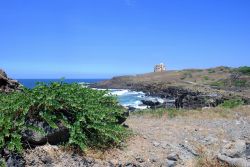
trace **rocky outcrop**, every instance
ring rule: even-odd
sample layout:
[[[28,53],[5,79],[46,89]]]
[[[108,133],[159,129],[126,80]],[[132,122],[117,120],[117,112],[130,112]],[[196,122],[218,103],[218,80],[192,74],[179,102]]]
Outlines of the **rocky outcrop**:
[[[26,161],[25,167],[32,167],[41,166],[39,167],[45,166],[49,167],[50,166],[63,166],[86,167],[90,167],[94,166],[97,162],[95,162],[95,160],[91,158],[85,158],[84,156],[78,155],[76,152],[66,151],[57,146],[45,145],[44,146],[40,146],[35,148],[36,149],[31,149],[24,152],[24,158]]]
[[[216,106],[221,103],[225,100],[235,98],[240,98],[244,100],[245,104],[250,104],[250,76],[237,73],[235,69],[226,67],[217,67],[219,68],[203,69],[190,69],[175,71],[170,71],[150,73],[142,74],[131,76],[121,76],[112,78],[112,79],[91,85],[91,87],[99,88],[112,89],[128,89],[138,91],[142,91],[148,95],[152,96],[157,97],[168,99],[175,100],[174,106],[177,108],[188,108],[192,109],[206,107],[211,107]]]
[[[191,90],[173,86],[164,88],[163,89],[161,85],[154,84],[156,85],[143,85],[140,87],[135,88],[139,91],[142,91],[147,93],[147,95],[168,99],[174,99],[174,106],[177,108],[182,108],[193,109],[205,107],[213,107],[218,105],[224,101],[225,99],[226,98],[221,95],[214,93],[209,94],[196,91],[196,92]],[[152,102],[152,106],[160,105],[157,102],[157,104]],[[163,106],[169,107],[169,105],[165,105]],[[147,101],[143,103],[148,103]]]
[[[229,164],[230,166],[243,167],[250,167],[250,150],[249,146],[250,144],[243,140],[237,140],[235,141],[230,143],[224,146],[221,151],[218,155],[218,159]]]
[[[7,75],[1,68],[0,71],[0,92],[11,92],[16,90],[20,90],[20,83],[19,85],[18,81],[10,79],[10,77],[9,79]]]
[[[35,147],[33,146],[43,145],[47,143],[54,145],[62,143],[68,141],[70,135],[69,134],[69,130],[61,124],[57,124],[58,128],[54,129],[53,128],[49,126],[49,124],[43,121],[28,120],[27,126],[33,127],[37,127],[30,130],[26,130],[22,132],[22,137],[24,141],[24,143],[26,143],[30,146]]]

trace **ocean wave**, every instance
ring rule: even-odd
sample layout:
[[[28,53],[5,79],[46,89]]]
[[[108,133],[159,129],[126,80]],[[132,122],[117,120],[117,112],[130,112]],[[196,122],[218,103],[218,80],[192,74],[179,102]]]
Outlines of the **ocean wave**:
[[[126,94],[130,91],[125,89],[126,90],[113,90],[115,89],[111,90],[111,94],[114,95],[121,96]]]
[[[109,94],[117,96],[119,102],[122,106],[127,107],[132,107],[138,109],[147,109],[147,106],[145,105],[143,105],[142,100],[152,100],[152,101],[156,100],[161,103],[165,102],[164,101],[163,99],[155,97],[149,97],[144,94],[146,93],[141,92],[133,91],[126,89],[109,89]],[[105,89],[96,89],[99,90],[107,90]]]
[[[131,95],[142,96],[146,95],[142,92],[139,92],[133,91],[126,89],[110,89],[112,95],[123,96],[127,95],[125,96]]]

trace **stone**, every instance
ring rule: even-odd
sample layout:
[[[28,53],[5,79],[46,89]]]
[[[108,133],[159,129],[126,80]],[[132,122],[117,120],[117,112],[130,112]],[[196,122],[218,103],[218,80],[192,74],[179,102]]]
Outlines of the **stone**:
[[[242,167],[249,167],[250,165],[250,161],[249,163],[246,159],[242,158],[233,158],[220,154],[218,154],[218,158],[219,160],[227,163],[231,166]]]
[[[42,156],[41,160],[44,164],[48,165],[53,163],[53,161],[51,157],[47,156],[43,157]]]
[[[7,74],[1,69],[0,70],[0,76],[2,76],[6,78],[7,78]]]
[[[242,157],[245,153],[246,149],[246,142],[243,140],[237,140],[237,141],[229,143],[230,144],[225,145],[221,152],[223,155],[233,158],[238,158]]]
[[[135,158],[137,162],[142,163],[146,161],[141,157],[139,156]]]
[[[168,160],[177,161],[180,159],[179,155],[175,153],[172,153],[168,155],[167,158]]]
[[[166,167],[175,167],[177,165],[177,161],[169,160],[167,160],[166,165]]]
[[[179,144],[181,148],[190,153],[191,155],[196,157],[200,155],[189,145],[187,144]]]
[[[150,107],[151,108],[158,108],[166,106],[165,105],[165,101],[163,99],[157,98],[149,98],[149,97],[144,99],[140,101],[142,102],[142,104]]]
[[[160,143],[159,143],[155,141],[152,142],[153,146],[157,147],[160,146]]]
[[[122,116],[117,117],[117,121],[118,119],[117,123],[119,124],[123,124],[125,122],[129,115],[129,111],[125,111],[127,112],[124,112]]]
[[[6,163],[7,167],[24,167],[25,165],[25,160],[20,155],[16,154],[12,153],[14,154],[10,154],[6,161]]]
[[[20,87],[21,85],[15,80],[11,80],[13,79],[8,78],[7,74],[1,69],[0,70],[0,92],[11,92],[16,90],[20,90],[21,89]]]
[[[141,166],[130,162],[128,162],[123,166],[128,167],[139,167]]]
[[[54,145],[68,141],[69,137],[70,137],[69,132],[69,131],[67,128],[60,124],[58,124],[58,128],[56,129],[51,128],[46,122],[41,121],[29,120],[27,124],[32,126],[37,127],[41,129],[46,133],[44,134],[43,134],[40,132],[39,132],[32,130],[26,130],[22,132],[22,137],[24,141],[26,141],[25,143],[27,143],[31,146],[35,146],[42,145],[46,144],[47,142],[52,145]]]
[[[248,144],[243,140],[237,140],[232,142],[231,142],[225,145],[222,149],[218,155],[218,159],[221,161],[228,163],[231,166],[244,167],[248,167],[250,166],[250,162],[247,157],[248,157]]]

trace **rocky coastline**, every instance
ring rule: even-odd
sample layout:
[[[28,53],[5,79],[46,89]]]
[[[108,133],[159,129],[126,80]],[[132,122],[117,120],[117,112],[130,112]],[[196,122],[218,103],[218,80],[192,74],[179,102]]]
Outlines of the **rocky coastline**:
[[[150,107],[171,107],[189,109],[196,109],[206,107],[213,107],[217,106],[227,100],[234,98],[238,98],[243,100],[246,104],[250,104],[250,88],[247,86],[244,87],[235,85],[231,86],[232,83],[237,82],[237,80],[243,81],[247,83],[250,81],[250,77],[239,74],[235,74],[234,69],[229,69],[225,67],[219,67],[205,70],[207,72],[201,72],[202,70],[193,70],[175,71],[155,73],[144,74],[133,76],[125,76],[115,77],[109,80],[94,84],[91,85],[91,87],[108,89],[127,89],[135,91],[140,91],[144,92],[148,96],[164,99],[166,101],[162,104],[155,104],[152,100]],[[214,83],[219,83],[221,82],[225,83],[224,87],[213,86]],[[187,78],[183,79],[183,74],[187,75],[187,73],[191,76],[197,75],[197,77]],[[201,78],[205,77],[203,76],[204,74],[207,78],[211,77],[210,82]],[[171,104],[167,103],[169,99],[173,100]],[[151,102],[146,102],[144,104],[148,104]],[[199,82],[196,80],[201,80]]]
[[[29,125],[35,125],[44,131],[46,135],[29,130],[22,131],[22,140],[26,142],[24,153],[21,155],[17,153],[12,153],[7,149],[0,150],[0,159],[4,158],[8,167],[39,166],[71,166],[94,167],[142,167],[153,166],[157,167],[162,166],[170,167],[181,166],[194,166],[192,164],[212,162],[226,167],[230,166],[249,167],[250,163],[250,138],[249,105],[245,105],[240,108],[226,111],[227,116],[223,117],[223,111],[218,108],[214,108],[225,100],[236,97],[240,97],[248,104],[248,96],[244,96],[233,90],[220,91],[206,87],[206,91],[178,85],[168,84],[164,82],[150,83],[145,82],[135,83],[132,81],[124,81],[124,78],[129,79],[130,77],[120,77],[97,84],[91,85],[90,87],[127,89],[144,92],[147,96],[156,97],[145,100],[141,100],[143,104],[152,108],[167,108],[171,107],[188,109],[191,114],[186,116],[173,118],[164,117],[160,118],[133,114],[128,117],[128,112],[124,113],[124,117],[118,119],[117,124],[122,124],[132,130],[136,134],[128,141],[126,141],[126,149],[120,148],[113,148],[100,153],[99,150],[94,150],[95,153],[88,153],[84,154],[76,149],[70,149],[59,145],[69,139],[69,132],[67,128],[58,123],[58,129],[51,128],[47,122],[32,119],[25,121]],[[18,82],[7,77],[6,73],[1,70],[0,77],[0,87],[2,92],[21,91],[21,86]],[[197,108],[204,108],[204,110],[197,112],[192,117],[192,112],[195,112]],[[195,162],[203,158],[205,162]],[[118,80],[120,82],[113,82]]]

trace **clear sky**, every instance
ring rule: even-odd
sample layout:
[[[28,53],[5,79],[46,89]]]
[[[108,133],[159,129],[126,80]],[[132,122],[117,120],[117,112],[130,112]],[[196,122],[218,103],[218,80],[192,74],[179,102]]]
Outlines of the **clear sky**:
[[[164,62],[168,69],[199,68],[213,67],[222,65],[236,67],[250,64],[250,0],[0,0],[0,65],[12,78],[57,78],[61,77],[72,78],[106,78],[116,75],[144,73],[152,71],[154,64]]]

